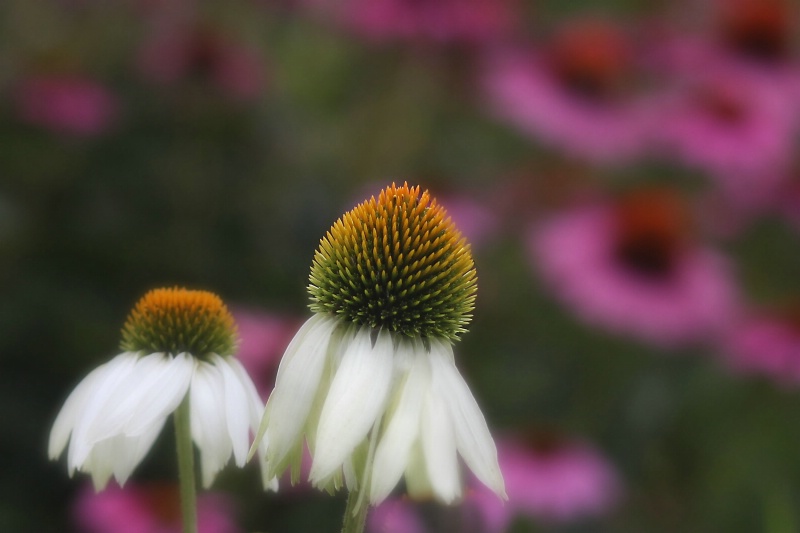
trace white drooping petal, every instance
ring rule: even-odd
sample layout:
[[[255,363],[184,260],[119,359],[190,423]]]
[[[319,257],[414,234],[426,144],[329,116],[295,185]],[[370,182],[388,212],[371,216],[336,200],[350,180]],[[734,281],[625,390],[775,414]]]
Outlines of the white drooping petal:
[[[325,365],[325,361],[331,336],[338,323],[334,318],[317,314],[312,317],[302,326],[289,345],[279,366],[275,388],[270,397],[267,409],[255,442],[259,442],[266,431],[269,444],[268,457],[270,464],[274,465],[284,460],[301,437],[301,432],[311,408]],[[274,417],[268,414],[275,413]]]
[[[224,404],[220,407],[224,408],[228,435],[231,442],[236,464],[240,467],[244,466],[249,446],[249,402],[245,391],[239,379],[226,360],[218,355],[212,357],[212,361],[219,370],[223,379],[224,397]]]
[[[359,490],[358,477],[352,459],[352,457],[348,457],[344,462],[342,471],[344,478],[345,486],[347,490],[351,492]]]
[[[138,435],[129,437],[118,437],[124,439],[119,448],[119,452],[114,458],[114,476],[121,486],[125,483],[132,473],[135,468],[144,458],[150,449],[163,428],[167,418],[162,418],[160,421],[153,424],[142,433]]]
[[[502,474],[499,467],[496,448],[483,415],[468,387],[456,368],[453,360],[452,347],[445,342],[432,338],[430,356],[432,372],[432,389],[440,391],[441,397],[446,401],[453,424],[458,450],[467,465],[482,483],[487,486],[503,499],[507,499]]]
[[[96,443],[81,467],[80,470],[91,474],[95,490],[102,490],[106,485],[112,474],[120,485],[123,486],[135,468],[142,460],[148,452],[162,429],[164,421],[159,424],[154,425],[141,435],[133,437],[128,437],[120,434]]]
[[[125,386],[119,386],[106,400],[108,408],[103,417],[97,417],[92,425],[87,431],[86,438],[93,442],[98,442],[116,435],[136,436],[146,432],[154,425],[162,425],[167,416],[175,410],[187,392],[194,366],[194,359],[185,353],[174,357],[159,353],[155,353],[139,357],[125,382]]]
[[[369,486],[371,479],[375,453],[379,436],[380,429],[382,425],[383,412],[381,412],[375,421],[369,435],[370,437],[361,444],[366,447],[366,457],[362,458],[356,453],[352,454],[348,459],[353,462],[354,470],[357,465],[361,468],[360,477],[356,471],[356,476],[352,483],[346,484],[350,492],[361,490],[354,508],[352,512],[358,512],[362,505],[369,505],[368,498],[370,491]],[[363,480],[364,486],[360,485],[360,480]]]
[[[380,331],[373,348],[369,328],[364,327],[356,335],[350,346],[346,349],[332,382],[322,409],[316,438],[314,459],[309,477],[312,482],[316,484],[323,481],[340,468],[353,449],[364,439],[383,410],[389,392],[393,369],[393,349],[391,335],[385,331]]]
[[[98,385],[102,381],[111,362],[96,368],[87,375],[76,387],[68,397],[56,418],[51,431],[48,448],[48,454],[51,460],[57,459],[64,450],[79,417],[84,414],[86,404]]]
[[[99,442],[120,434],[130,419],[137,411],[142,398],[143,389],[150,390],[160,376],[164,374],[168,364],[167,356],[162,353],[154,353],[146,355],[136,355],[135,363],[125,378],[105,399],[105,407],[102,417],[96,417],[86,431],[86,438],[93,442]]]
[[[162,424],[166,417],[175,411],[187,393],[190,384],[196,361],[190,354],[182,353],[174,357],[159,356],[159,367],[149,370],[150,374],[142,374],[142,378],[135,395],[131,396],[127,406],[131,413],[129,418],[123,429],[124,435],[135,436],[148,432],[154,424]],[[155,353],[141,359],[140,364],[146,359],[154,357]]]
[[[331,338],[324,366],[316,394],[303,429],[305,435],[305,439],[312,456],[315,454],[316,437],[323,408],[336,372],[347,350],[353,345],[356,334],[359,328],[352,325],[348,327],[341,327],[334,331]]]
[[[225,398],[223,378],[219,369],[214,365],[204,362],[199,362],[195,370],[190,390],[190,422],[192,438],[200,450],[201,469],[203,486],[208,488],[216,475],[225,465],[229,460],[232,450],[232,446],[227,427],[224,404]]]
[[[115,455],[114,442],[110,439],[94,446],[81,466],[80,470],[91,475],[95,491],[99,491],[105,488],[113,473],[113,458]]]
[[[393,410],[388,415],[388,423],[376,450],[370,488],[370,500],[372,504],[377,504],[384,500],[396,485],[406,469],[409,461],[412,445],[419,435],[422,401],[430,384],[430,374],[429,365],[425,354],[414,353],[412,348],[405,340],[401,342],[396,356],[409,358],[412,363],[403,383],[401,391]]]
[[[447,405],[436,389],[432,387],[426,395],[422,410],[420,436],[428,479],[433,490],[438,498],[444,502],[449,504],[461,495],[461,485],[456,444],[453,425]]]
[[[77,416],[71,437],[67,456],[68,462],[68,469],[70,473],[81,466],[91,452],[92,448],[96,441],[91,439],[88,434],[96,424],[108,419],[107,414],[112,406],[107,401],[121,390],[132,391],[134,387],[130,380],[131,375],[138,359],[138,354],[127,352],[114,358],[106,364],[102,375],[95,377],[93,384],[93,391],[87,394],[82,413]]]
[[[246,370],[238,360],[234,358],[230,358],[228,362],[239,380],[247,397],[249,410],[249,426],[254,435],[257,432],[264,409],[264,405],[258,392],[252,380]],[[278,482],[277,477],[270,477],[266,457],[268,443],[267,439],[263,439],[259,444],[259,461],[262,477],[262,483],[265,489],[278,490]]]
[[[91,474],[96,489],[104,488],[112,474],[122,485],[151,448],[169,415],[185,395],[193,365],[192,359],[184,354],[173,359],[158,353],[142,357],[135,353],[125,352],[91,372],[76,388],[67,400],[54,424],[49,445],[49,453],[54,459],[60,454],[69,438],[68,468],[70,475],[77,469]],[[135,430],[130,434],[125,434],[129,426]]]
[[[430,498],[434,493],[428,476],[428,472],[425,464],[424,455],[420,441],[416,440],[412,446],[405,474],[406,487],[409,494],[412,498],[422,500]]]
[[[235,357],[230,357],[227,362],[239,381],[247,399],[248,413],[248,419],[251,430],[256,431],[260,423],[260,419],[264,409],[264,404],[252,380],[243,365]]]

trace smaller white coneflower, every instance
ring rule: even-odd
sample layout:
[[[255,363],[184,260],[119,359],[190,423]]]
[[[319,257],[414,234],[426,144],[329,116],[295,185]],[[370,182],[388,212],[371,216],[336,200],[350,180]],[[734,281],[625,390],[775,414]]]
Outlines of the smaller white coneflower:
[[[76,470],[91,474],[96,490],[104,488],[112,475],[122,486],[149,450],[162,429],[168,416],[175,413],[177,427],[180,422],[186,434],[186,448],[191,472],[191,439],[199,449],[203,485],[208,487],[233,454],[237,466],[244,466],[250,442],[250,432],[256,430],[263,410],[263,404],[249,376],[233,355],[237,345],[236,327],[233,318],[219,297],[209,292],[172,288],[151,290],[135,305],[122,331],[121,353],[108,362],[94,369],[71,393],[55,421],[50,435],[49,452],[50,459],[58,459],[69,442],[67,457],[68,470],[71,476]],[[262,461],[262,476],[265,487],[275,488],[276,481],[267,474],[266,466]]]
[[[287,349],[279,368],[274,390],[268,402],[260,432],[269,442],[267,457],[272,475],[290,467],[296,480],[305,441],[314,457],[309,477],[314,486],[331,491],[346,486],[352,495],[347,512],[355,515],[366,511],[365,500],[374,505],[385,499],[403,477],[411,496],[432,497],[449,504],[463,494],[458,455],[483,483],[504,499],[505,493],[495,445],[477,403],[455,366],[452,344],[465,329],[475,303],[476,273],[468,245],[436,200],[416,187],[393,185],[341,217],[322,240],[311,270],[309,290],[315,315],[303,325]]]

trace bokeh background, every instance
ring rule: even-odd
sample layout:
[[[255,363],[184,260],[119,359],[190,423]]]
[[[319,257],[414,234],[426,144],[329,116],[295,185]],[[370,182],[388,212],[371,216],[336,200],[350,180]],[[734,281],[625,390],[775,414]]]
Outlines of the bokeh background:
[[[658,532],[709,531],[786,533],[800,531],[800,211],[798,5],[790,0],[679,0],[674,2],[521,0],[123,0],[4,0],[0,5],[0,340],[0,462],[0,531],[105,533],[177,531],[172,434],[166,430],[125,489],[93,494],[84,475],[69,480],[64,463],[46,460],[49,427],[68,393],[89,370],[115,354],[126,312],[147,289],[174,284],[216,291],[227,301],[240,322],[243,358],[266,399],[282,349],[308,314],[305,287],[314,248],[337,216],[393,181],[419,184],[437,196],[472,243],[479,276],[479,296],[471,330],[456,347],[458,362],[498,440],[511,501],[499,508],[473,481],[462,505],[448,508],[396,498],[372,513],[371,532]],[[263,494],[253,467],[225,470],[205,502],[201,526],[206,533],[245,531],[338,531],[344,500],[301,487]]]

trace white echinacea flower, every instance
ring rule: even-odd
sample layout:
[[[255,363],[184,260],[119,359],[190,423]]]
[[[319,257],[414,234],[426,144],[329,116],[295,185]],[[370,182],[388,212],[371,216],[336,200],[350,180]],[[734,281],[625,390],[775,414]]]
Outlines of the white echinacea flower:
[[[49,439],[49,457],[57,460],[69,442],[67,460],[70,476],[77,470],[91,474],[96,490],[104,488],[112,474],[121,486],[151,448],[170,414],[181,408],[188,409],[191,437],[199,450],[203,485],[208,487],[233,454],[237,466],[244,466],[250,442],[250,432],[257,429],[263,409],[263,404],[248,374],[233,355],[237,344],[236,327],[232,317],[219,297],[209,292],[172,288],[152,290],[140,299],[131,313],[122,331],[122,353],[92,371],[77,386],[67,399],[54,423]],[[265,487],[277,488],[277,483],[262,461],[262,477]],[[266,441],[260,446],[266,452]]]
[[[502,498],[506,498],[496,448],[478,405],[455,365],[452,345],[469,321],[474,304],[477,280],[469,247],[437,201],[417,187],[392,185],[340,218],[321,241],[312,266],[309,289],[315,314],[301,327],[284,354],[256,441],[263,436],[268,440],[267,457],[271,476],[289,467],[296,482],[305,440],[313,457],[309,481],[330,492],[344,486],[370,504],[382,502],[404,476],[408,492],[415,497],[432,496],[448,504],[463,494],[458,455],[482,482]]]

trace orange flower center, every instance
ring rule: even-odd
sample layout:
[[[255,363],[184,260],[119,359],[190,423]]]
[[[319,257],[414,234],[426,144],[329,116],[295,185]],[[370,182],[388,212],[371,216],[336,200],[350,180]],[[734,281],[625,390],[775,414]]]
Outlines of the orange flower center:
[[[762,61],[779,61],[786,58],[789,53],[791,37],[793,33],[792,21],[796,14],[791,9],[789,3],[783,0],[734,0],[727,3],[720,15],[720,31],[723,42],[741,54]]]
[[[316,312],[332,313],[354,323],[415,336],[456,339],[470,320],[475,298],[477,279],[469,247],[444,210],[427,191],[420,193],[420,187],[398,186],[393,185],[382,191],[378,198],[363,202],[337,220],[321,241],[311,269],[309,290],[313,301],[311,309]]]
[[[619,91],[627,74],[630,60],[628,44],[621,33],[611,26],[597,21],[580,23],[567,28],[555,38],[550,53],[550,65],[558,79],[569,89],[581,96],[599,99],[606,99]]]
[[[231,355],[236,347],[236,328],[233,318],[220,298],[216,295],[207,291],[189,290],[175,287],[151,290],[139,300],[130,314],[122,331],[122,349],[129,351],[161,352],[174,354],[186,352],[198,357],[214,353],[221,355]]]
[[[675,265],[684,246],[687,232],[687,214],[678,196],[668,190],[649,190],[632,193],[622,199],[617,205],[615,215],[616,245],[615,254],[618,260],[635,273],[650,279],[662,279],[667,277],[673,272]]]

